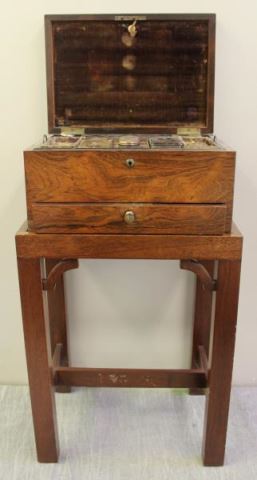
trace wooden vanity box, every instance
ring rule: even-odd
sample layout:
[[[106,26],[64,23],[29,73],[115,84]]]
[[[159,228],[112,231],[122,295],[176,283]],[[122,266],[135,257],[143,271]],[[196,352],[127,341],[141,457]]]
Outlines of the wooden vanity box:
[[[45,16],[49,135],[43,142],[24,152],[29,230],[37,233],[156,234],[222,234],[231,230],[235,160],[235,153],[221,144],[212,136],[213,128],[215,32],[215,15],[151,15]]]
[[[215,15],[153,15],[45,16],[49,132],[41,142],[24,152],[28,219],[16,235],[16,242],[24,334],[38,460],[42,462],[56,462],[58,458],[58,440],[54,391],[69,391],[71,386],[108,387],[189,388],[191,393],[206,394],[203,446],[203,464],[213,466],[222,465],[224,460],[236,328],[242,248],[242,236],[235,226],[231,227],[235,165],[235,153],[219,142],[213,134]],[[193,272],[197,278],[196,284],[191,369],[146,369],[77,367],[70,365],[63,274],[68,270],[78,267],[78,260],[87,258],[180,260],[180,268]]]

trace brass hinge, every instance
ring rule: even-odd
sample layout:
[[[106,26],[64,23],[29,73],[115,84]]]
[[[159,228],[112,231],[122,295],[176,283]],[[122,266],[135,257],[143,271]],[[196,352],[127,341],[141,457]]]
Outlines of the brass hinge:
[[[198,137],[201,136],[201,131],[199,128],[185,127],[178,127],[177,130],[177,135],[184,136]]]
[[[141,20],[146,20],[147,18],[147,16],[145,15],[117,15],[113,18],[115,18],[115,21],[132,21],[136,20],[137,21]]]

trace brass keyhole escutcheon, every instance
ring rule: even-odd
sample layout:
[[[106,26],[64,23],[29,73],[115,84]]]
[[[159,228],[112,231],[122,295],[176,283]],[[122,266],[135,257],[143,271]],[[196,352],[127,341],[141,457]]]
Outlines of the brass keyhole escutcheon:
[[[126,160],[126,164],[128,168],[130,168],[134,167],[135,163],[135,160],[131,158],[130,158]]]
[[[125,223],[130,224],[132,224],[135,220],[135,213],[132,211],[126,211],[124,215],[124,219]]]

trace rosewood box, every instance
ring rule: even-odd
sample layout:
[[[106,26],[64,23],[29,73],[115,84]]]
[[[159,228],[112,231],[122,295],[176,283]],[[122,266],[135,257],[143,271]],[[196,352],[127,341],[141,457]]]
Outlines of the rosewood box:
[[[45,17],[49,133],[40,142],[24,152],[29,231],[41,233],[52,233],[189,234],[222,234],[231,230],[235,162],[235,152],[223,145],[213,134],[215,36],[215,15],[211,14],[191,15],[54,15]]]

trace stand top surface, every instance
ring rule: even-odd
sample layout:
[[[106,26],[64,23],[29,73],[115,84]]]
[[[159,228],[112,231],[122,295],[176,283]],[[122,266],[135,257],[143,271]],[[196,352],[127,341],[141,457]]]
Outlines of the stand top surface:
[[[233,224],[231,233],[222,235],[137,235],[73,234],[38,234],[27,231],[27,222],[25,222],[18,231],[16,235],[16,248],[18,257],[32,258],[74,258],[117,259],[172,259],[231,260],[237,260],[241,259],[243,238],[241,233],[235,224]]]

